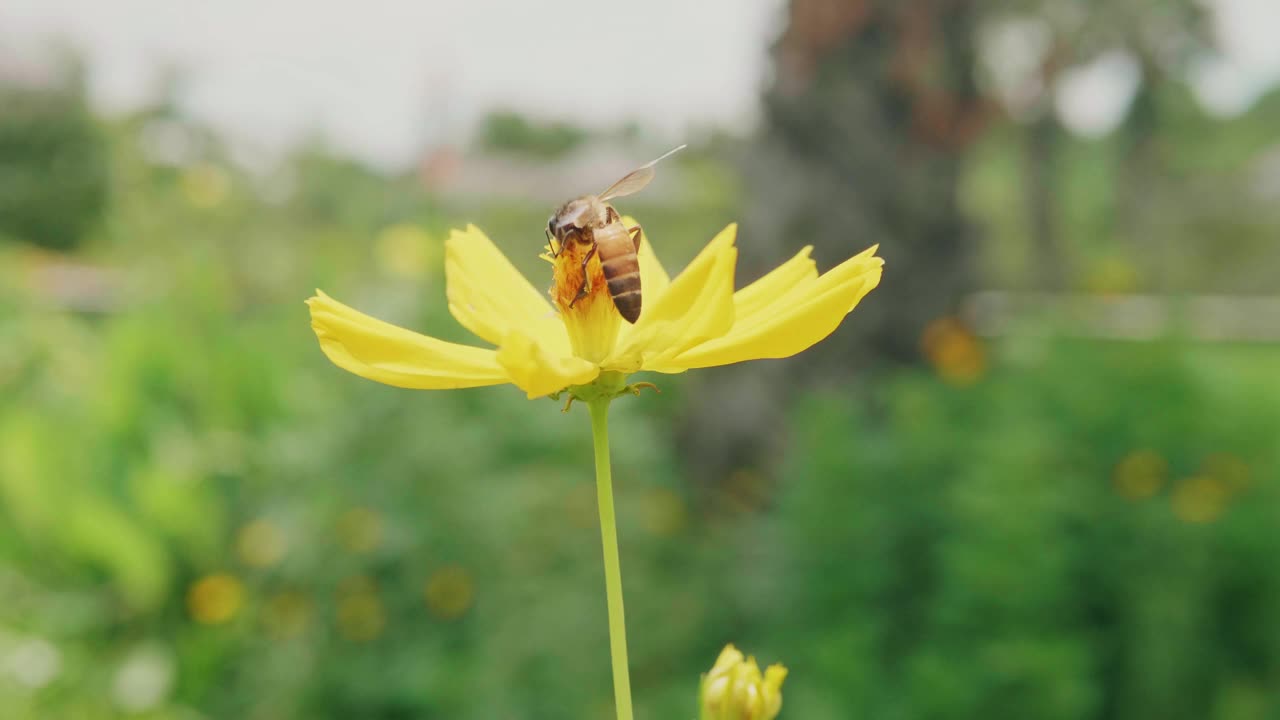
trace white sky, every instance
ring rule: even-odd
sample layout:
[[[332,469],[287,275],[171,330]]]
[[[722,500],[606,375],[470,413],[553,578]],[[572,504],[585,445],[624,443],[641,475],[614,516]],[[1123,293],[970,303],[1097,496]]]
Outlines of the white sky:
[[[4,0],[0,5],[0,62],[28,56],[54,38],[65,39],[88,54],[94,100],[107,110],[133,107],[151,98],[165,64],[184,69],[188,82],[182,105],[243,141],[275,149],[319,130],[339,146],[389,167],[408,163],[426,141],[461,139],[486,110],[502,105],[543,117],[578,117],[593,125],[633,118],[674,137],[696,127],[750,128],[757,118],[757,94],[768,72],[766,51],[779,29],[785,0],[542,0],[538,3],[495,0],[372,0],[340,2],[309,0]],[[1280,0],[1216,0],[1227,59],[1207,65],[1199,75],[1199,93],[1209,106],[1224,112],[1239,111],[1280,74]],[[1076,115],[1104,118],[1123,112],[1125,86],[1104,69],[1073,92]]]

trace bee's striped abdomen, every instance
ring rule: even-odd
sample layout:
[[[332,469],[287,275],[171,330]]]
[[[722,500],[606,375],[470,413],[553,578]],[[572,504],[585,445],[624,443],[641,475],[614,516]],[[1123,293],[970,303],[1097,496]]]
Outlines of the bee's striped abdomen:
[[[634,324],[640,316],[642,303],[641,284],[638,259],[632,238],[620,221],[615,220],[595,230],[594,237],[610,295],[618,311],[627,322]]]

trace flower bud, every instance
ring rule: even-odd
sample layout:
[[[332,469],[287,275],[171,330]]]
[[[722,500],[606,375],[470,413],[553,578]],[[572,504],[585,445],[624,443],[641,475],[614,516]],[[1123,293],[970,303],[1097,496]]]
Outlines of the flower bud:
[[[777,717],[782,704],[781,687],[787,673],[786,668],[779,664],[770,665],[762,676],[754,657],[745,658],[731,643],[725,647],[710,672],[703,676],[701,686],[701,720],[772,720]]]

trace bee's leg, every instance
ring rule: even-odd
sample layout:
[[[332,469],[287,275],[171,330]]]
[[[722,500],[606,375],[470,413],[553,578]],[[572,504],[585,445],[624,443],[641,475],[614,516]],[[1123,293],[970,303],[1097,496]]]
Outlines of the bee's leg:
[[[641,226],[637,224],[635,227],[627,228],[627,232],[631,235],[635,250],[638,252],[640,248],[641,242],[643,235],[643,231]]]
[[[557,243],[549,229],[543,228],[548,241],[548,248],[551,253],[553,259],[558,257],[563,248]]]
[[[583,281],[575,297],[570,303],[569,307],[572,308],[576,301],[587,296],[588,275],[586,270],[588,262],[596,253],[597,247],[594,243],[591,248],[582,260],[581,266],[583,273]]]

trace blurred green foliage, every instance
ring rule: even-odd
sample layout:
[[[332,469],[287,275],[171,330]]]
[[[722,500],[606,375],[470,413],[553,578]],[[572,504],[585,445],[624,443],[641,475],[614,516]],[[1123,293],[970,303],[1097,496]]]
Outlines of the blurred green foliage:
[[[411,177],[387,177],[316,147],[298,153],[276,174],[238,171],[205,130],[165,113],[141,113],[108,126],[113,201],[77,255],[41,254],[17,242],[0,246],[0,700],[4,718],[605,718],[612,707],[605,614],[586,416],[505,388],[421,394],[374,385],[337,370],[318,351],[302,301],[317,285],[360,309],[451,340],[469,341],[445,307],[441,244],[450,226],[476,222],[537,282],[547,275],[536,255],[548,207],[477,205],[462,213],[426,193]],[[791,449],[781,477],[689,478],[672,448],[686,390],[699,376],[657,378],[665,392],[615,406],[615,471],[637,714],[645,718],[692,718],[698,680],[726,641],[791,668],[783,718],[1268,718],[1280,714],[1280,396],[1277,347],[1068,341],[1034,327],[991,343],[944,323],[928,367],[887,369],[796,400],[785,434]],[[732,176],[713,158],[690,152],[697,190],[675,207],[631,205],[673,272],[735,214]],[[1006,214],[1017,179],[1008,138],[995,133],[976,154],[964,187],[967,207],[990,232],[988,276],[998,282],[1025,270],[1016,214]],[[1131,251],[1108,234],[1105,189],[1082,181],[1069,199],[1067,227],[1097,243],[1080,248],[1085,263]],[[1063,171],[1081,179],[1106,175],[1106,141],[1071,142]],[[1204,213],[1198,231],[1235,241],[1243,220]],[[158,135],[187,150],[180,161],[154,155]],[[1249,170],[1252,150],[1216,171],[1234,178]]]
[[[511,111],[494,111],[485,116],[481,122],[479,130],[479,144],[486,150],[526,155],[538,158],[554,158],[563,156],[589,139],[589,134],[583,129],[564,122],[538,123],[519,113]]]
[[[862,389],[873,398],[870,410],[836,399],[810,399],[796,411],[796,447],[776,518],[778,585],[768,595],[774,611],[788,620],[772,625],[778,651],[809,684],[792,686],[788,701],[797,717],[1022,718],[1265,718],[1277,712],[1276,680],[1280,665],[1280,571],[1280,489],[1280,389],[1266,378],[1278,359],[1273,348],[1198,348],[1177,343],[1107,345],[1026,338],[994,346],[990,372],[960,388],[910,373]]]
[[[1246,113],[1230,118],[1215,117],[1200,107],[1185,84],[1166,83],[1152,97],[1166,120],[1147,140],[1159,150],[1160,171],[1136,178],[1125,174],[1126,140],[1117,132],[1098,138],[1063,137],[1055,159],[1054,206],[1058,253],[1047,255],[1031,241],[1033,222],[1017,191],[1025,182],[1017,125],[997,127],[972,150],[962,203],[981,221],[985,239],[979,253],[987,285],[1040,290],[1039,263],[1058,262],[1070,288],[1098,292],[1145,292],[1268,293],[1274,291],[1273,269],[1280,264],[1280,244],[1274,242],[1280,222],[1271,157],[1280,120],[1280,89],[1264,94]],[[1145,224],[1133,223],[1134,205],[1148,206]],[[1140,203],[1131,198],[1136,183],[1146,194]]]
[[[85,102],[83,87],[72,79],[54,87],[30,87],[0,82],[0,190],[0,236],[7,234],[49,248],[68,249],[76,246],[101,217],[107,203],[109,160],[105,141]]]

